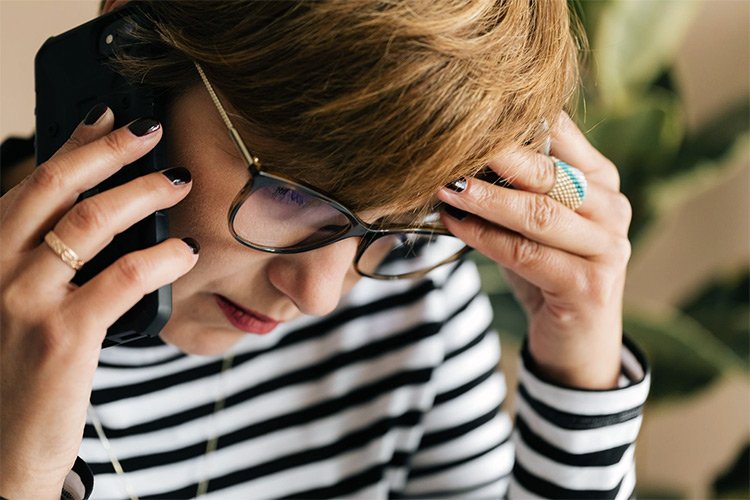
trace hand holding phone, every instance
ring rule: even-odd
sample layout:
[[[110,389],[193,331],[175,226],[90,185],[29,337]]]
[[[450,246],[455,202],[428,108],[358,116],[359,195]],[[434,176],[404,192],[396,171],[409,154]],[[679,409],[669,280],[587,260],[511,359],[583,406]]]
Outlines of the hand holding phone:
[[[131,34],[135,25],[148,25],[148,21],[135,6],[129,6],[116,12],[96,19],[48,40],[38,52],[35,61],[36,111],[36,143],[37,163],[41,164],[51,158],[78,125],[89,108],[101,110],[103,105],[110,109],[115,127],[121,127],[143,117],[149,117],[164,122],[164,100],[150,88],[131,83],[113,70],[112,63],[115,53],[144,52],[148,49],[133,43]],[[168,237],[167,214],[161,210],[149,214],[114,236],[111,244],[91,258],[73,278],[74,284],[83,285],[124,255],[152,246]],[[171,312],[171,287],[165,286],[145,296],[111,325],[103,342],[105,347],[149,336],[156,336],[167,321]],[[164,145],[158,144],[145,154],[134,159],[133,163],[79,194],[80,201],[144,175],[168,168]]]
[[[187,195],[191,187],[186,169],[171,169],[142,176],[75,203],[80,194],[92,188],[152,150],[163,134],[157,122],[146,118],[112,131],[115,117],[107,107],[103,114],[91,124],[81,123],[63,147],[22,182],[0,198],[0,286],[0,375],[1,385],[0,426],[4,432],[0,445],[0,495],[9,498],[59,496],[60,486],[75,459],[79,447],[91,387],[101,345],[108,327],[146,294],[178,279],[195,265],[197,257],[193,247],[176,238],[168,239],[150,248],[126,254],[80,287],[70,283],[76,271],[63,261],[42,239],[51,229],[86,262],[102,250],[116,234],[155,211],[175,205]]]
[[[191,184],[188,170],[163,167],[154,151],[162,138],[161,122],[151,117],[133,117],[117,127],[123,120],[113,106],[94,103],[82,107],[89,99],[62,101],[73,93],[89,94],[79,89],[64,90],[65,76],[48,88],[38,85],[55,73],[37,79],[38,124],[48,120],[57,126],[37,130],[60,142],[53,150],[45,138],[40,138],[38,153],[40,164],[33,173],[0,198],[0,402],[0,496],[7,498],[59,498],[63,482],[74,462],[79,449],[93,377],[105,335],[133,309],[136,329],[142,324],[158,332],[166,317],[158,307],[154,309],[134,307],[155,291],[157,300],[166,297],[158,292],[193,268],[197,260],[197,246],[190,240],[166,239],[166,227],[155,214],[176,204],[190,192]],[[87,264],[78,272],[43,240],[51,230]],[[79,279],[86,266],[95,262],[101,265],[84,280]],[[101,27],[112,25],[112,17],[94,22]],[[77,33],[100,33],[99,28],[89,26]],[[128,96],[143,94],[120,88]],[[135,226],[134,237],[124,236]],[[127,334],[128,328],[115,330]]]

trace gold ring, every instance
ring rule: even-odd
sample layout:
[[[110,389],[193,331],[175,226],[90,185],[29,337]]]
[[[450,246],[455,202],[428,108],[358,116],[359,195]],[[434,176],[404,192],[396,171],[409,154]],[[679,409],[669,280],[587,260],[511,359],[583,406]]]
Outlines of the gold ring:
[[[549,156],[555,165],[555,182],[553,188],[546,194],[557,201],[575,211],[581,206],[585,197],[587,188],[587,182],[585,176],[582,171],[553,156]]]
[[[51,229],[44,237],[45,242],[61,259],[65,263],[73,269],[77,271],[83,266],[83,262],[72,248],[68,247]]]

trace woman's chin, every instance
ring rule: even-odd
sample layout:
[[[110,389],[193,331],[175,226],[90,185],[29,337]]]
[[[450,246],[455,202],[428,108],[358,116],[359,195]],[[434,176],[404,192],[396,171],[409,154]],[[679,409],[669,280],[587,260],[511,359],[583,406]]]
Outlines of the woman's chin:
[[[246,335],[234,329],[201,325],[174,324],[170,321],[160,333],[160,337],[165,342],[176,347],[181,351],[187,354],[209,356],[220,355],[227,351]]]

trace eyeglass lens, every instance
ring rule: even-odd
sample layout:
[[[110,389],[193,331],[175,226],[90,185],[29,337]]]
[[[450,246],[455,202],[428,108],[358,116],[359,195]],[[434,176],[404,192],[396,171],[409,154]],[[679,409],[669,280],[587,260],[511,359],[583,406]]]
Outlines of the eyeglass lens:
[[[394,277],[431,269],[449,260],[464,249],[465,245],[461,240],[452,236],[440,234],[406,233],[395,233],[381,237],[368,246],[357,263],[358,270],[366,275],[376,277]]]
[[[342,213],[326,202],[298,187],[277,182],[258,188],[247,198],[239,209],[234,220],[234,228],[238,236],[251,243],[259,246],[283,249],[304,246],[332,239],[348,230],[351,226],[349,219]]]
[[[266,177],[263,181],[263,185],[253,190],[236,212],[233,223],[234,232],[249,244],[265,248],[282,249],[292,249],[330,241],[350,230],[352,223],[346,215],[327,201],[302,187]],[[462,241],[451,236],[438,234],[406,232],[369,236],[372,240],[358,260],[357,267],[362,274],[377,277],[393,277],[429,269],[448,260],[465,247]]]

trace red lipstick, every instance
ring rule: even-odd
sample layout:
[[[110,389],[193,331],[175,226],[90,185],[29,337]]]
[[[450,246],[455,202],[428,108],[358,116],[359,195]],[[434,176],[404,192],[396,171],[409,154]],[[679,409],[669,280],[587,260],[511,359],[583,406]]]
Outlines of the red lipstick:
[[[254,311],[245,309],[224,297],[219,295],[215,295],[217,304],[224,314],[229,322],[236,328],[246,333],[263,334],[269,333],[277,326],[279,322]]]

